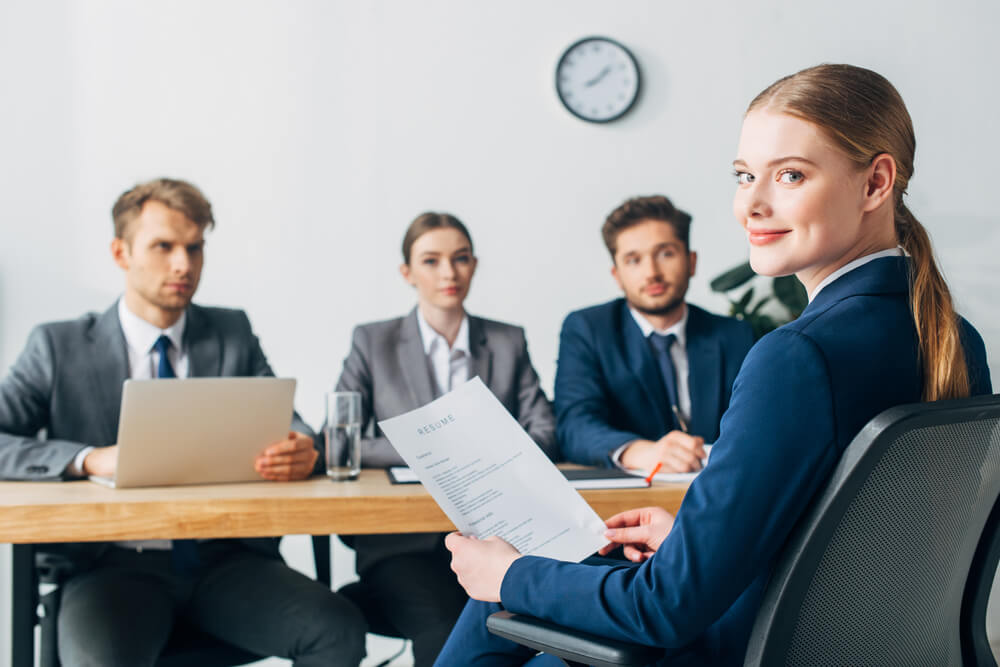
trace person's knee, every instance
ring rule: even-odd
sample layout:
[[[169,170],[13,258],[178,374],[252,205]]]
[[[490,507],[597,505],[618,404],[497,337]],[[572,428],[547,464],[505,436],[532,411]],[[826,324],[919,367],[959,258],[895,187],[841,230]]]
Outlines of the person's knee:
[[[330,591],[323,599],[315,600],[300,626],[301,632],[296,649],[297,655],[329,655],[333,661],[327,664],[345,665],[358,664],[365,656],[365,637],[367,630],[367,623],[361,611],[349,600]]]
[[[157,659],[159,650],[130,641],[120,641],[104,632],[86,633],[62,626],[59,630],[57,643],[60,663],[65,667],[152,667]]]
[[[69,582],[62,592],[62,601],[56,622],[57,646],[60,662],[65,667],[115,667],[120,666],[141,667],[154,665],[165,643],[172,624],[169,611],[152,604],[140,615],[121,611],[115,603],[116,597],[103,588],[95,585],[73,585],[78,582]]]

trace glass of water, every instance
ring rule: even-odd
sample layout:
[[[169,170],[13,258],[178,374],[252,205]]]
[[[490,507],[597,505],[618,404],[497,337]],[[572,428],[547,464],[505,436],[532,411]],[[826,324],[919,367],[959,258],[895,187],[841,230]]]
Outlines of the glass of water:
[[[357,479],[360,472],[361,462],[361,395],[357,392],[341,392],[335,391],[326,393],[326,418],[324,427],[326,466],[327,474],[330,479],[337,481]]]

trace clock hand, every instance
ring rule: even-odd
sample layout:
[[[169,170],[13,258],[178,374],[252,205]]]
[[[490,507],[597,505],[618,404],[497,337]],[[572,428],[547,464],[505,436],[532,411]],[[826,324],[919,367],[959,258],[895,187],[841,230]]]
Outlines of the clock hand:
[[[595,85],[601,81],[605,76],[610,73],[612,68],[608,65],[595,77],[586,82],[585,83],[585,87],[591,87]]]

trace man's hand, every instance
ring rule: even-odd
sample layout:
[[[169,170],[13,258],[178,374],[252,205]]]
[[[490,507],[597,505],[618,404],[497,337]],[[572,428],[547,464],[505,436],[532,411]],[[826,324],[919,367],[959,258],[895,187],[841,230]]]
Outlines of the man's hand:
[[[517,550],[499,537],[493,536],[482,540],[472,537],[465,537],[456,531],[446,536],[445,545],[452,553],[451,569],[457,574],[458,581],[472,599],[490,602],[500,602],[500,592],[503,579],[511,564],[522,555]]]
[[[82,464],[82,470],[85,475],[91,475],[103,477],[114,477],[117,463],[118,445],[110,445],[112,446],[97,447],[84,457]]]
[[[599,555],[606,555],[619,545],[623,545],[623,552],[626,558],[634,562],[641,562],[651,557],[669,533],[674,521],[673,515],[659,507],[647,507],[620,513],[609,518],[606,522],[608,529],[604,535],[613,542],[599,550]]]
[[[651,471],[658,463],[662,462],[661,472],[683,473],[700,471],[702,464],[702,460],[707,457],[704,448],[704,438],[690,435],[681,431],[674,430],[669,432],[657,441],[637,440],[628,445],[621,455],[621,463],[625,468]]]
[[[318,455],[313,445],[313,439],[305,434],[294,432],[289,432],[287,439],[280,441],[269,446],[257,458],[254,463],[255,470],[262,478],[274,481],[288,481],[305,479],[312,474]]]

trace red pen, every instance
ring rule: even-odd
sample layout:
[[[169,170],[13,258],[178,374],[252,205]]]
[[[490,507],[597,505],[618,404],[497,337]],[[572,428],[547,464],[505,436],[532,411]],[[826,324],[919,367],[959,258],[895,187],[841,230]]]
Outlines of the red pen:
[[[662,462],[658,462],[654,467],[650,473],[645,479],[647,485],[651,485],[652,482],[655,476],[662,467]]]

